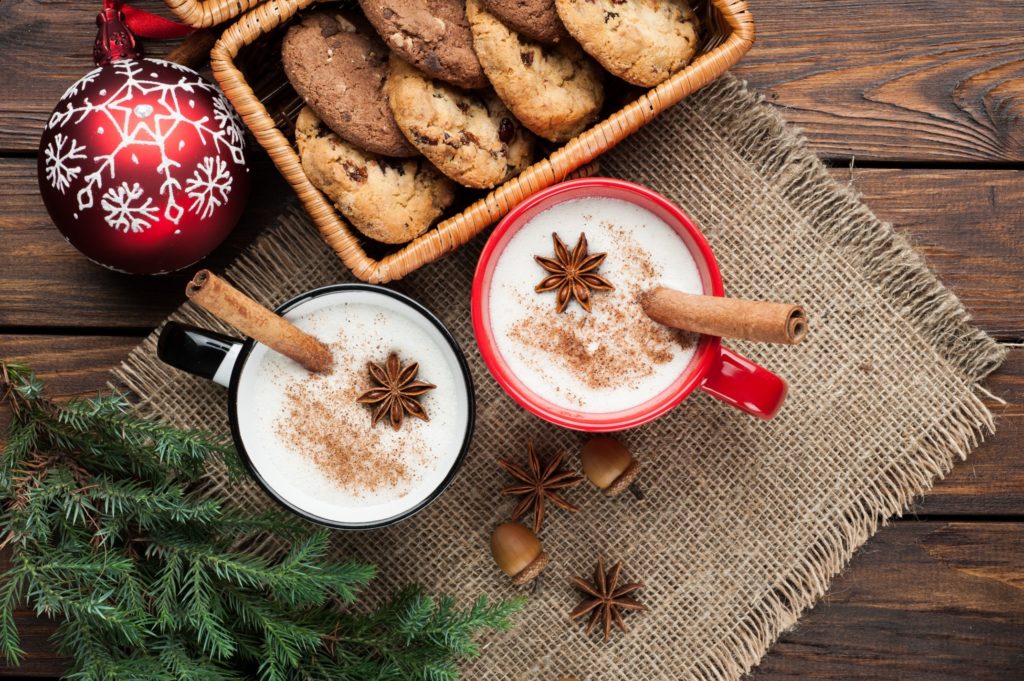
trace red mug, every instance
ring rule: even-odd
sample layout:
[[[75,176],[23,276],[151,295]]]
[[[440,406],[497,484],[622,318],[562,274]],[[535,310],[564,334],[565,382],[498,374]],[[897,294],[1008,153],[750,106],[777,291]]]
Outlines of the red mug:
[[[691,392],[698,389],[743,411],[763,419],[771,419],[783,405],[788,387],[782,378],[720,344],[720,338],[702,334],[690,363],[670,386],[654,397],[636,406],[621,411],[598,413],[575,411],[552,403],[525,386],[510,369],[496,346],[490,326],[488,303],[494,266],[512,236],[535,216],[558,203],[575,199],[598,197],[618,199],[632,203],[654,214],[676,231],[696,262],[705,294],[723,297],[724,291],[720,272],[713,253],[704,236],[688,216],[666,198],[644,187],[620,180],[596,177],[564,182],[540,191],[511,210],[495,228],[484,248],[477,266],[472,289],[472,322],[481,354],[491,373],[504,390],[524,408],[541,418],[560,426],[582,431],[601,432],[624,430],[650,422],[680,404]]]

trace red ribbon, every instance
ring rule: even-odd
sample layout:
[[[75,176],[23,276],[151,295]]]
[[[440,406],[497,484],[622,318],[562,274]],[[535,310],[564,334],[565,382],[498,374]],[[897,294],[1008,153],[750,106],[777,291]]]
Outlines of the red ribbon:
[[[104,9],[112,9],[119,10],[123,13],[127,27],[136,35],[143,38],[162,40],[182,38],[196,29],[187,25],[132,6],[120,0],[104,0]]]

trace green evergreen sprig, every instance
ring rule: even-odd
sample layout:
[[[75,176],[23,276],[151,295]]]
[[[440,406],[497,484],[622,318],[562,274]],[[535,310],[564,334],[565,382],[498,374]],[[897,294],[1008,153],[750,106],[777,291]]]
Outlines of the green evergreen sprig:
[[[42,383],[24,366],[0,362],[0,399],[12,414],[0,460],[0,546],[11,548],[11,566],[0,578],[0,654],[12,665],[23,659],[14,613],[23,604],[62,623],[54,636],[60,652],[73,660],[67,678],[86,680],[125,679],[210,681],[231,679],[388,681],[457,679],[459,661],[480,653],[474,637],[485,629],[506,629],[522,601],[490,603],[484,597],[460,611],[451,597],[433,598],[414,585],[398,593],[383,608],[367,613],[354,610],[357,595],[374,578],[374,566],[328,559],[329,533],[309,531],[306,525],[286,513],[243,514],[217,498],[201,496],[192,489],[209,464],[220,463],[235,471],[241,470],[229,438],[180,429],[138,415],[121,395],[111,394],[56,403],[44,397]],[[290,550],[273,560],[244,549],[248,540],[269,535],[290,544]]]

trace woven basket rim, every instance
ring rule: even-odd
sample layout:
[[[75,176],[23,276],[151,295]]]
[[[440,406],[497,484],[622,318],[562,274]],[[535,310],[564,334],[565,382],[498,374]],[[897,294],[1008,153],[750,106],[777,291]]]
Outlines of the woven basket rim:
[[[265,0],[164,0],[170,11],[182,22],[195,28],[207,28],[228,21],[263,2]]]
[[[191,5],[201,8],[192,10],[210,12],[216,8],[253,6],[226,29],[211,50],[211,68],[215,78],[256,139],[294,191],[329,246],[360,281],[383,284],[401,278],[432,261],[449,254],[505,215],[511,208],[534,193],[592,165],[597,158],[668,108],[718,78],[743,57],[755,41],[754,23],[745,0],[708,0],[717,10],[730,30],[725,40],[697,56],[691,64],[582,133],[459,212],[442,220],[418,237],[380,259],[371,258],[364,249],[358,232],[340,216],[333,205],[307,178],[290,140],[281,132],[234,61],[241,50],[319,0],[313,0],[237,0],[165,0],[180,8]]]

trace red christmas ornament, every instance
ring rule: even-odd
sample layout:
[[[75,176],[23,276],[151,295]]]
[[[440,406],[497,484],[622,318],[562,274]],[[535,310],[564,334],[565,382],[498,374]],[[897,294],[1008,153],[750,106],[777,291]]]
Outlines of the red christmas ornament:
[[[245,137],[238,116],[221,92],[191,69],[171,62],[142,58],[119,8],[106,8],[97,19],[100,26],[94,57],[99,66],[70,87],[56,105],[40,141],[38,172],[41,195],[53,222],[73,246],[100,265],[125,272],[154,274],[178,270],[200,260],[221,243],[238,222],[249,193],[249,171],[245,161]]]

